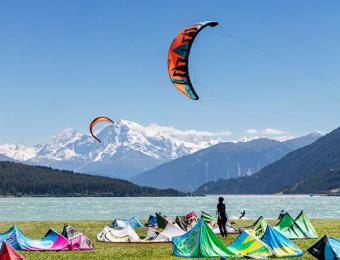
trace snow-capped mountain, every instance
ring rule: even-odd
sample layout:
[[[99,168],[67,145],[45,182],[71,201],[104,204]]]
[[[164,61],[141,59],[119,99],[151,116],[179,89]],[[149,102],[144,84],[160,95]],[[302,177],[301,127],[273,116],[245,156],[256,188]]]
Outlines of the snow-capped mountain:
[[[217,133],[191,130],[179,130],[171,127],[167,127],[156,125],[143,126],[134,122],[123,120],[118,120],[113,125],[109,125],[98,131],[96,134],[102,141],[100,144],[89,135],[70,129],[65,129],[58,135],[54,137],[46,144],[32,147],[28,147],[21,145],[4,144],[0,146],[0,158],[8,158],[25,163],[41,165],[56,168],[103,175],[128,179],[139,173],[143,172],[163,163],[194,152],[226,140],[228,133],[224,132]]]
[[[0,155],[6,156],[7,157],[13,160],[21,161],[25,161],[30,159],[36,156],[37,150],[37,148],[33,147],[27,147],[23,145],[19,144],[0,144]]]

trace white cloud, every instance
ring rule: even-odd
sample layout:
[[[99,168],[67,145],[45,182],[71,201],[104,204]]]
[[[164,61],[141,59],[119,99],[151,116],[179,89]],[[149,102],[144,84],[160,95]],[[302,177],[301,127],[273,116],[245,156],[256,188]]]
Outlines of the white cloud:
[[[261,130],[262,134],[269,135],[280,135],[288,133],[286,131],[272,128],[265,128],[267,129],[263,129],[262,132]]]
[[[258,132],[257,129],[249,128],[251,129],[247,129],[246,132],[246,133],[251,134],[256,134]]]
[[[275,140],[281,142],[287,141],[292,139],[296,138],[296,136],[290,135],[286,136],[278,136],[273,138],[273,140]]]
[[[230,136],[231,134],[231,132],[227,131],[213,132],[197,130],[181,130],[173,127],[165,126],[161,126],[155,123],[149,124],[151,125],[146,126],[146,128],[151,129],[158,132],[165,133],[170,133],[173,135],[179,135],[177,136],[184,135],[203,135],[211,137],[215,137],[222,136],[220,137]]]
[[[261,137],[254,135],[256,136],[250,136],[252,137],[247,136],[243,136],[240,140],[234,142],[240,142],[238,141],[245,142],[251,141],[257,139],[258,139]]]

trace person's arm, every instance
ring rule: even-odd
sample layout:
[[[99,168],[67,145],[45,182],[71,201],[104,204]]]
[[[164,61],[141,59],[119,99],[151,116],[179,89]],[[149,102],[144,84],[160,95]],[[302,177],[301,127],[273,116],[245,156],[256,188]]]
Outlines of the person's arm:
[[[219,205],[217,205],[217,209],[216,213],[219,220],[221,218],[220,214],[220,210]]]

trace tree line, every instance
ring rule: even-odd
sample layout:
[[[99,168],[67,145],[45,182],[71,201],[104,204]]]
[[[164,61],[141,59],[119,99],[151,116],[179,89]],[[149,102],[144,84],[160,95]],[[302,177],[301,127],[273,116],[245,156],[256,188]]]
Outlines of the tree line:
[[[149,187],[142,187],[125,180],[111,178],[107,177],[76,173],[71,171],[53,169],[48,167],[32,166],[14,162],[2,161],[0,164],[0,196],[113,196],[117,197],[134,196],[185,196],[186,194],[177,191],[173,189],[166,189],[162,190]]]

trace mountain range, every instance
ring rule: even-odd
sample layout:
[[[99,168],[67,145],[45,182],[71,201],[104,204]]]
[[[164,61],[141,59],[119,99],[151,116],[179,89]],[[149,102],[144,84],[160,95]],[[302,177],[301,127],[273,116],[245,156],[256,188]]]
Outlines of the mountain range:
[[[132,178],[132,181],[140,185],[145,185],[160,188],[175,188],[182,191],[194,191],[200,186],[205,183],[222,179],[229,180],[227,179],[249,176],[259,171],[266,166],[274,162],[294,150],[310,144],[320,138],[321,134],[317,133],[313,133],[306,136],[281,142],[265,138],[252,140],[245,142],[223,142],[207,148],[198,151],[163,164]]]
[[[18,144],[0,144],[0,161],[6,161],[19,162],[27,164],[45,166],[58,169],[131,180],[138,185],[149,186],[160,188],[172,188],[184,191],[193,191],[203,184],[221,179],[227,179],[238,178],[252,175],[268,165],[278,160],[293,151],[310,144],[320,138],[321,134],[313,133],[299,138],[274,140],[263,138],[238,142],[227,142],[230,133],[224,132],[211,132],[191,130],[179,130],[172,127],[167,127],[156,125],[143,126],[137,123],[125,120],[119,120],[114,123],[97,130],[96,134],[103,142],[98,142],[88,134],[70,129],[65,129],[58,135],[50,139],[47,143],[34,146],[26,146]]]
[[[98,130],[96,134],[102,141],[100,144],[89,135],[70,129],[65,129],[59,134],[46,143],[30,147],[22,145],[8,144],[0,144],[0,160],[20,162],[27,164],[46,166],[59,169],[106,176],[118,178],[127,179],[161,164],[226,140],[229,134],[224,132],[216,133],[203,131],[187,130],[179,130],[171,127],[167,127],[156,125],[143,126],[137,123],[125,120],[119,120],[112,124]]]
[[[257,173],[251,176],[242,177],[237,179],[221,180],[205,184],[197,189],[201,192],[219,194],[259,194],[288,193],[324,193],[333,194],[340,193],[340,127],[311,144],[291,152],[282,158],[271,164],[265,167]]]

